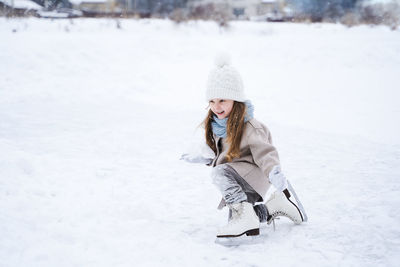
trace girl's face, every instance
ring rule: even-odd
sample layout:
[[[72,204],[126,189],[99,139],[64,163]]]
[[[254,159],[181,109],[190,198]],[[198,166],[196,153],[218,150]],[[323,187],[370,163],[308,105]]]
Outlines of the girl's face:
[[[212,111],[218,118],[219,119],[223,119],[228,117],[232,110],[234,102],[234,100],[216,99],[212,99],[209,103]]]

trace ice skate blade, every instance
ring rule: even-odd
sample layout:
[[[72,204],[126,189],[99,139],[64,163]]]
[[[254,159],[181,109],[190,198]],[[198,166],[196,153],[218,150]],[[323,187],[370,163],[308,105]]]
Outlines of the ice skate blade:
[[[250,236],[243,235],[238,237],[232,238],[216,238],[215,243],[216,244],[221,245],[225,247],[235,247],[251,245],[264,244],[266,241],[266,236],[264,235]]]
[[[254,229],[246,231],[238,235],[217,235],[217,238],[228,238],[237,237],[241,236],[245,234],[248,236],[255,236],[259,235],[259,228],[255,229]]]
[[[302,216],[302,222],[306,222],[308,221],[308,217],[303,206],[296,193],[293,187],[289,181],[288,179],[287,184],[288,182],[288,188],[290,193],[292,193],[298,205],[297,205],[300,212]]]

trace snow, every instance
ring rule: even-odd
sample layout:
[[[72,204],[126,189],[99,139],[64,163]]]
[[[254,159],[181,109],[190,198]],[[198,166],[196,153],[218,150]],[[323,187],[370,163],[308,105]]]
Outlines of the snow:
[[[42,6],[41,6],[34,2],[29,0],[0,0],[0,2],[2,2],[7,5],[11,7],[23,9],[28,9],[37,10],[42,9]]]
[[[80,5],[82,3],[107,3],[107,0],[73,0],[69,1],[69,2],[75,5]]]
[[[261,3],[271,4],[276,3],[278,2],[275,0],[261,0]]]
[[[277,24],[246,22],[232,22],[230,30],[221,30],[213,22],[192,22],[180,25],[161,20],[120,20],[121,30],[115,20],[97,19],[54,20],[0,18],[0,152],[0,266],[288,266],[397,266],[400,259],[400,187],[398,181],[400,173],[400,133],[399,116],[400,32],[381,27],[362,26],[350,28],[333,24]],[[202,133],[196,129],[205,115],[204,87],[216,53],[222,50],[230,52],[233,64],[242,74],[247,94],[255,106],[255,117],[268,125],[281,158],[283,170],[295,188],[309,215],[309,222],[298,226],[285,219],[278,221],[276,232],[269,225],[262,225],[260,237],[235,243],[215,243],[216,228],[226,222],[227,212],[215,210],[221,198],[209,179],[209,167],[185,163],[179,160],[181,153]]]
[[[43,18],[68,18],[69,14],[68,13],[53,11],[48,11],[42,10],[38,12],[38,15]]]
[[[400,0],[367,0],[362,2],[366,2],[361,4],[364,4],[368,5],[375,4],[386,4],[395,3],[400,4]]]

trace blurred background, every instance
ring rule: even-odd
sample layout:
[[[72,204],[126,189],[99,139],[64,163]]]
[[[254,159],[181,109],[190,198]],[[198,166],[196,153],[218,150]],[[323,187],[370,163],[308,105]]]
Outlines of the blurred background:
[[[129,17],[142,18],[168,18],[178,22],[197,19],[206,20],[214,20],[223,25],[232,20],[248,20],[281,22],[285,21],[296,22],[340,22],[350,26],[360,24],[383,24],[397,29],[399,22],[400,0],[161,0],[39,0],[0,0],[0,14],[7,17],[18,16],[33,16],[45,18],[104,17],[125,18]]]

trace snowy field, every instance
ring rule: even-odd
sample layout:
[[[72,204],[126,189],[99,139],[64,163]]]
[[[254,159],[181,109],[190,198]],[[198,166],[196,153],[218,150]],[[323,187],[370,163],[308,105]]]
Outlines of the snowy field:
[[[247,22],[234,22],[228,30],[221,30],[212,22],[195,22],[178,25],[162,20],[120,20],[120,29],[115,20],[100,19],[50,20],[0,18],[0,266],[60,266],[359,266],[398,266],[400,259],[400,56],[400,30],[392,31],[385,27],[347,27],[331,24],[278,24]],[[278,220],[276,231],[263,223],[260,236],[254,239],[244,238],[234,242],[215,243],[216,228],[226,222],[227,210],[217,211],[220,195],[210,182],[208,166],[186,164],[178,158],[202,132],[196,129],[206,114],[204,96],[206,79],[216,53],[222,50],[231,53],[233,63],[242,74],[248,98],[254,102],[256,118],[268,125],[281,158],[283,170],[296,189],[309,215],[309,222],[298,226],[285,219]]]

